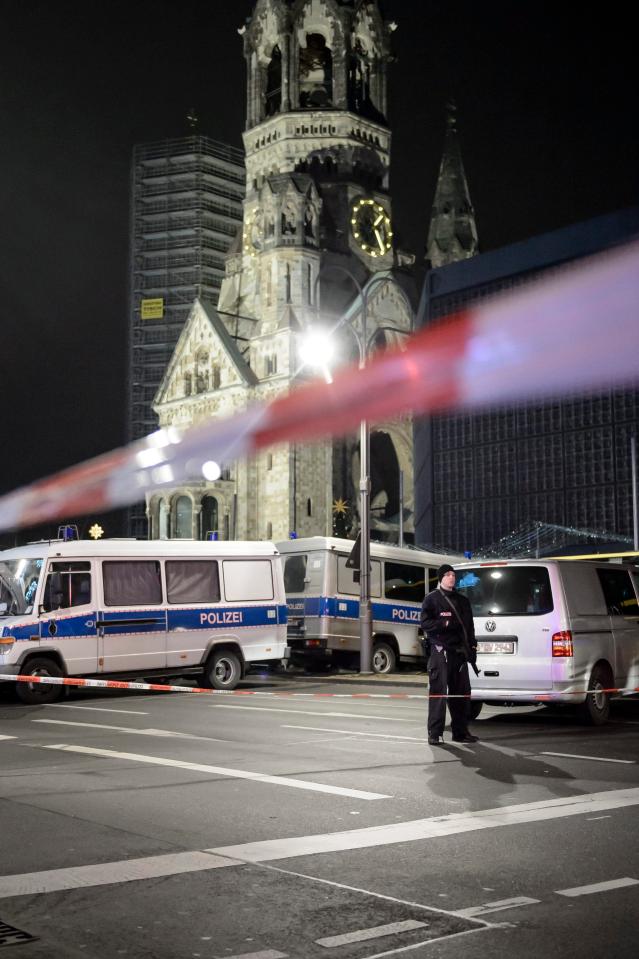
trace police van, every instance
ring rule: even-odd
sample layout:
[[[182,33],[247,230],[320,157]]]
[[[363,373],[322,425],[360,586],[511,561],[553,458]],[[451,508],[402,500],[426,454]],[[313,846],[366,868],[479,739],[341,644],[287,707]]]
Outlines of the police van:
[[[360,593],[359,578],[349,559],[354,547],[353,541],[327,537],[310,537],[276,543],[282,555],[288,611],[288,638],[292,661],[316,665],[330,663],[349,666],[359,664],[359,599]],[[444,562],[459,562],[460,557],[372,542],[370,547],[371,561],[370,584],[373,626],[372,664],[375,672],[391,673],[399,661],[416,662],[423,657],[419,634],[421,608],[425,593],[437,585],[436,570]]]
[[[635,690],[639,687],[639,568],[601,561],[560,559],[556,560],[510,560],[483,562],[457,567],[456,588],[469,599],[473,611],[477,644],[477,665],[482,674],[476,678],[471,675],[473,716],[478,716],[482,703],[517,705],[542,702],[575,705],[582,721],[599,726],[608,719],[612,689]]]
[[[95,541],[44,542],[0,552],[0,674],[11,675],[105,677],[146,677],[194,674],[205,687],[226,690],[234,689],[250,663],[282,661],[286,651],[286,605],[280,556],[273,543],[109,540]],[[18,696],[26,703],[52,702],[60,696],[63,686],[20,682],[15,684]]]

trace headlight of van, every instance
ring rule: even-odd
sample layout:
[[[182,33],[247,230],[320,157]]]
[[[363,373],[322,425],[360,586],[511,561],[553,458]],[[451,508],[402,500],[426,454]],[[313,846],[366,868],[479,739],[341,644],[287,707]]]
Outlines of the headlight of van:
[[[5,655],[9,653],[16,639],[12,636],[6,636],[4,637],[0,636],[0,656]]]

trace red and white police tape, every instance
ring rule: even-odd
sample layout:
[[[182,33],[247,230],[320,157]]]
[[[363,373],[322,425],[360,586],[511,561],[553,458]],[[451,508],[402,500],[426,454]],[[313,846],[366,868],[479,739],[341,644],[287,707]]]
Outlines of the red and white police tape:
[[[291,698],[295,697],[312,698],[354,698],[358,699],[383,698],[387,699],[472,698],[466,694],[440,694],[380,693],[345,693],[323,692],[303,693],[287,691],[253,690],[218,690],[209,688],[96,679],[46,676],[38,675],[0,675],[0,681],[36,684],[69,686],[85,688],[109,688],[126,690],[191,693],[203,694],[247,696],[255,695]],[[519,698],[540,702],[567,695],[582,696],[580,695],[619,694],[630,695],[639,692],[639,688],[628,687],[591,690],[577,690],[561,693],[546,693],[533,696],[524,692],[507,695],[509,701]]]
[[[336,374],[332,384],[314,380],[269,403],[257,404],[228,419],[211,419],[183,433],[172,427],[0,497],[0,531],[107,510],[143,499],[147,491],[206,476],[213,464],[226,464],[277,442],[303,442],[350,432],[364,419],[374,424],[403,414],[477,408],[633,383],[639,379],[639,242],[583,261],[507,295],[501,295],[416,333],[399,348],[375,355],[363,370],[352,366]]]

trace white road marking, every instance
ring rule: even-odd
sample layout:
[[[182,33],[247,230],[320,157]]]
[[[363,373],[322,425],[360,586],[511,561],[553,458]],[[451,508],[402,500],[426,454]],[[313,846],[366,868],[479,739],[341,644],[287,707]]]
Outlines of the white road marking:
[[[162,877],[237,865],[236,861],[228,860],[200,851],[194,851],[98,864],[49,870],[38,872],[0,877],[0,898],[45,893]]]
[[[282,953],[276,950],[265,950],[257,952],[238,954],[234,956],[227,957],[227,959],[287,959],[288,954]]]
[[[91,723],[86,723],[60,720],[46,719],[36,719],[31,722],[38,723],[88,728],[122,732],[124,733],[167,738],[173,738],[193,740],[201,740],[213,742],[234,744],[233,741],[199,736],[192,734],[178,732],[151,728],[143,729]]]
[[[0,734],[0,740],[12,740],[17,738],[18,737],[8,735],[4,735]]]
[[[495,912],[501,911],[526,905],[539,903],[540,900],[523,896],[499,901],[488,902],[481,905],[456,911],[456,915],[466,918],[470,918]]]
[[[473,830],[542,821],[605,809],[639,804],[639,788],[607,791],[565,798],[459,814],[404,823],[329,834],[253,843],[214,849],[56,870],[0,877],[0,898],[128,881],[249,863],[260,863],[297,856],[376,846],[457,834]],[[310,880],[362,893],[379,898],[449,915],[458,914],[419,903],[411,903],[385,895],[271,866],[265,867]],[[615,886],[638,883],[635,879],[615,880]],[[472,918],[483,928],[491,928],[485,920]],[[561,890],[558,894],[569,895],[575,890]],[[65,747],[74,751],[85,751],[80,747]],[[379,959],[384,953],[366,959]],[[392,952],[406,951],[410,946]]]
[[[552,756],[556,757],[582,759],[586,760],[615,763],[624,764],[636,764],[635,761],[600,757],[589,756],[556,752],[542,752],[538,755]]]
[[[72,709],[97,711],[135,715],[148,715],[148,712],[122,709],[113,709],[102,707],[100,707],[55,703],[45,704],[47,708],[55,708]]]
[[[282,724],[281,728],[318,731],[337,733],[362,737],[370,736],[369,737],[399,740],[406,740],[421,743],[426,743],[427,739],[423,738],[377,733],[366,731],[359,731],[306,726],[298,725],[286,725]]]
[[[604,819],[613,818],[609,815],[602,815],[604,816],[593,817],[589,817],[588,816],[587,821],[596,821]]]
[[[639,880],[634,878],[625,877],[616,880],[612,880],[583,886],[560,890],[554,890],[558,894],[567,897],[575,897],[592,894],[635,885],[639,884]]]
[[[384,722],[390,721],[416,723],[413,719],[397,717],[392,717],[373,715],[359,715],[351,713],[316,711],[310,711],[272,707],[239,706],[227,704],[212,704],[208,708],[215,708],[237,710],[255,711],[282,712],[289,714],[314,715],[315,716],[344,718],[355,719],[365,719],[378,720]]]
[[[207,851],[249,862],[257,862],[380,846],[435,838],[498,827],[543,821],[597,812],[639,804],[639,787],[634,787],[502,807],[473,812],[455,813],[444,816],[325,834],[269,840],[232,846],[214,848]]]
[[[315,940],[315,944],[328,948],[360,942],[426,927],[428,923],[415,920],[406,920],[358,930],[348,933]]]
[[[275,785],[349,797],[364,800],[373,800],[392,797],[388,795],[284,777],[269,775],[261,773],[150,756],[95,748],[62,744],[44,745],[43,748],[114,759],[122,759],[137,762],[202,772],[238,779],[243,779]]]

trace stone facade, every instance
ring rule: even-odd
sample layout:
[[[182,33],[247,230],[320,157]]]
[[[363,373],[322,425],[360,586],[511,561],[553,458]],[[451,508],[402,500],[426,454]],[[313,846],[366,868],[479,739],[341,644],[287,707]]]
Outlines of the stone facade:
[[[357,338],[365,352],[401,343],[414,324],[412,279],[397,263],[406,261],[394,250],[391,203],[388,187],[390,132],[387,125],[386,73],[393,25],[383,22],[376,1],[345,3],[334,0],[257,0],[252,16],[241,30],[247,67],[247,126],[244,136],[247,177],[242,226],[227,257],[225,275],[217,304],[196,299],[154,402],[161,426],[187,427],[209,416],[227,417],[253,403],[268,401],[309,375],[299,359],[299,336],[312,325],[339,326],[340,362],[358,359]],[[352,531],[358,527],[359,439],[311,444],[283,444],[248,460],[225,464],[221,476],[150,496],[147,504],[152,536],[203,536],[213,527],[223,539],[285,539],[293,529],[300,536],[332,533],[334,501],[345,500]],[[372,530],[396,540],[399,528],[399,470],[404,471],[404,530],[410,535],[412,524],[412,423],[407,419],[375,429],[371,437]]]

